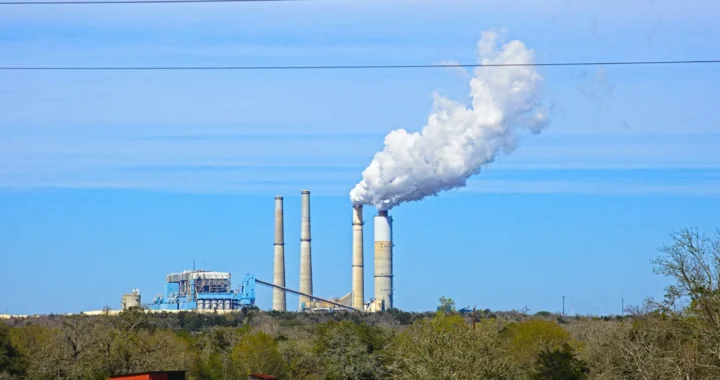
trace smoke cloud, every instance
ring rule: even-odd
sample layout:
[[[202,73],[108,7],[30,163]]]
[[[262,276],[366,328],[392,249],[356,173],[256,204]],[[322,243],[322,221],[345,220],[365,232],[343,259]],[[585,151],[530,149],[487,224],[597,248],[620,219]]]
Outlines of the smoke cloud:
[[[435,94],[433,109],[426,124],[420,132],[408,132],[402,128],[392,131],[385,137],[383,150],[375,154],[372,161],[362,174],[362,179],[349,194],[354,204],[372,204],[379,210],[386,210],[405,202],[416,201],[443,191],[465,186],[468,178],[479,173],[484,166],[494,161],[498,153],[511,154],[522,135],[528,133],[539,134],[548,122],[547,111],[538,104],[542,79],[533,66],[514,66],[510,67],[477,67],[470,81],[470,106]],[[516,40],[501,44],[503,31],[490,30],[483,33],[477,45],[478,63],[486,65],[493,64],[523,64],[534,63],[534,53],[523,42]]]

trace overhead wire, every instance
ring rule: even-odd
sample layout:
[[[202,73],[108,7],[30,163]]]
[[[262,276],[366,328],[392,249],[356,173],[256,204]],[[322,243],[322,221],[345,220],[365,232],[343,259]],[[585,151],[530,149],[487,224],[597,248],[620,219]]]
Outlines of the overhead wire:
[[[666,65],[689,64],[718,64],[720,60],[674,60],[672,61],[621,61],[533,63],[469,64],[412,64],[390,65],[320,65],[298,66],[134,66],[103,67],[99,66],[81,66],[77,67],[67,66],[10,66],[0,67],[3,71],[14,70],[83,71],[114,71],[171,70],[330,70],[375,69],[412,69],[435,68],[466,68],[489,67],[516,67],[529,66],[542,67],[565,66],[602,66],[625,65]],[[0,5],[70,5],[93,4],[152,4],[175,3],[245,3],[305,1],[303,0],[107,0],[103,1],[91,0],[59,0],[57,1],[0,1]]]
[[[718,64],[720,60],[675,60],[673,61],[617,61],[595,62],[567,62],[545,63],[531,63],[473,64],[413,64],[391,65],[321,65],[299,66],[139,66],[135,67],[129,66],[106,67],[96,66],[81,66],[77,67],[65,66],[48,66],[44,67],[14,66],[0,67],[0,70],[42,70],[65,71],[81,71],[122,70],[127,71],[138,70],[336,70],[359,69],[412,69],[435,68],[466,68],[489,67],[514,67],[529,66],[542,67],[565,66],[587,66],[640,65],[705,64]],[[95,4],[154,4],[177,3],[247,3],[303,1],[305,0],[104,0],[59,0],[55,1],[0,1],[0,5],[72,5]]]
[[[542,67],[565,66],[591,66],[632,65],[660,65],[683,64],[718,64],[720,60],[675,60],[673,61],[616,61],[594,62],[566,62],[544,63],[512,63],[490,64],[413,64],[391,65],[320,65],[298,66],[134,66],[109,66],[105,67],[99,66],[81,66],[77,67],[67,66],[10,66],[0,67],[3,71],[16,70],[78,71],[123,71],[164,70],[331,70],[376,69],[412,69],[435,68],[467,68],[490,67],[516,67],[529,66]],[[0,5],[70,5],[93,4],[152,4],[175,3],[231,3],[287,2],[304,0],[107,0],[103,1],[91,0],[59,0],[57,1],[0,1]]]
[[[277,2],[304,1],[302,0],[109,0],[105,1],[87,0],[61,0],[57,1],[0,1],[0,5],[92,5],[115,4],[150,4],[173,3],[244,3]]]
[[[609,66],[632,65],[676,65],[699,64],[719,64],[720,60],[675,60],[671,61],[609,61],[575,62],[530,63],[466,64],[414,64],[392,65],[328,65],[288,66],[76,66],[0,66],[0,70],[16,70],[81,71],[137,71],[146,70],[150,71],[171,70],[175,71],[186,70],[361,70],[384,69],[413,69],[436,68],[468,68],[491,67],[526,67],[530,66],[539,67],[580,66]]]

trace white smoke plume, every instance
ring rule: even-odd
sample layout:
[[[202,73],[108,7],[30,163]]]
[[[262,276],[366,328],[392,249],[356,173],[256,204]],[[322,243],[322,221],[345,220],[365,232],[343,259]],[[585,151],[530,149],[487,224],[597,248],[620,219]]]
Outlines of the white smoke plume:
[[[443,191],[465,186],[468,178],[478,173],[500,153],[509,154],[514,150],[519,139],[526,132],[538,134],[548,123],[546,110],[539,105],[540,86],[542,79],[533,66],[507,66],[503,67],[477,67],[470,82],[470,106],[436,95],[432,112],[421,131],[410,133],[403,129],[391,131],[385,138],[383,150],[375,154],[371,164],[362,172],[362,179],[349,194],[354,204],[372,204],[379,210],[386,210],[405,202],[416,201]],[[514,40],[500,45],[501,32],[491,30],[482,33],[478,46],[478,63],[486,65],[499,64],[525,64],[534,63],[534,53],[520,41]]]

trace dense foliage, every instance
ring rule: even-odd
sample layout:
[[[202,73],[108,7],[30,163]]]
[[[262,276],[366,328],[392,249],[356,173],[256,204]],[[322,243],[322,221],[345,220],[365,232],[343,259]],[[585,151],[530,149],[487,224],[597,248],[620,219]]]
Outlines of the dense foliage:
[[[459,314],[452,299],[442,297],[436,313],[409,313],[396,310],[371,314],[341,312],[329,314],[266,312],[250,310],[225,315],[186,313],[151,314],[131,309],[117,315],[85,316],[49,316],[8,320],[0,325],[0,379],[105,379],[109,375],[142,371],[186,369],[191,379],[242,379],[255,372],[271,374],[283,379],[548,379],[563,380],[608,379],[720,379],[720,239],[710,239],[692,230],[685,230],[673,236],[673,243],[661,249],[662,255],[653,262],[655,271],[675,279],[662,301],[649,300],[643,307],[630,310],[629,316],[610,318],[577,317],[565,319],[544,311],[530,316],[517,312],[493,313],[487,310],[471,314]]]

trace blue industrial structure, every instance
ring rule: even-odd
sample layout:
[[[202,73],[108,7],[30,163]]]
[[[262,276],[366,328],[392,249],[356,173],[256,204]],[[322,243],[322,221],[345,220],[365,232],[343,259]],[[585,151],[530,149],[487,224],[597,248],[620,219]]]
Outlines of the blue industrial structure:
[[[358,310],[345,304],[321,298],[257,279],[254,274],[249,273],[242,277],[241,284],[238,289],[231,289],[230,272],[216,272],[200,270],[194,270],[166,275],[166,289],[164,294],[158,294],[147,307],[152,310],[212,311],[221,310],[235,310],[254,306],[256,298],[254,287],[258,284],[290,293],[307,297],[312,300],[320,301],[338,308],[350,310]],[[303,310],[313,310],[311,305],[303,306]],[[349,295],[345,299],[349,301]]]
[[[224,272],[215,272],[198,270],[180,272],[166,276],[166,289],[164,294],[158,294],[148,307],[154,310],[233,310],[255,305],[255,277],[252,273],[245,275],[242,279],[240,289],[231,289],[230,273]]]

